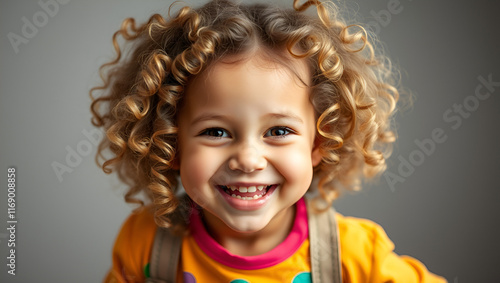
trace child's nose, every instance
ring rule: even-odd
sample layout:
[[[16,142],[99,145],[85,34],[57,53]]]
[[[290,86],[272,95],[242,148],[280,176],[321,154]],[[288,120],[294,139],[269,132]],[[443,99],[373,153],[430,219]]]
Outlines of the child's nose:
[[[229,168],[232,170],[237,170],[241,171],[245,173],[251,173],[257,170],[263,170],[267,165],[267,161],[262,154],[260,150],[255,147],[247,145],[245,145],[236,149],[236,151],[230,159],[229,162]]]

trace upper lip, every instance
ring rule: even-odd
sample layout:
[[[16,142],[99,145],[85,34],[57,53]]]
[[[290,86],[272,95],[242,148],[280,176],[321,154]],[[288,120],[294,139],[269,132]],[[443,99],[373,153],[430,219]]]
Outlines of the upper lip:
[[[252,183],[240,182],[237,182],[233,183],[220,184],[221,186],[225,186],[230,187],[230,186],[243,187],[260,186],[268,186],[276,184],[274,183]]]
[[[267,190],[271,188],[274,184],[251,183],[250,183],[234,183],[230,185],[218,185],[219,188],[222,189],[227,192],[229,191],[236,192],[234,191],[238,191],[241,193],[256,193],[260,194],[262,192],[267,192]],[[234,184],[238,184],[239,185],[234,185]]]

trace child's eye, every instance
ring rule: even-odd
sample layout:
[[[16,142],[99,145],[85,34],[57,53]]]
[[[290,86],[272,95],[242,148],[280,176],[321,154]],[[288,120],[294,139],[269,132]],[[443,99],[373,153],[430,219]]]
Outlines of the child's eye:
[[[204,130],[198,135],[203,136],[208,136],[218,138],[226,138],[230,137],[229,133],[225,130],[221,128],[209,128]]]
[[[282,126],[277,126],[279,127],[274,127],[268,130],[265,134],[266,137],[279,137],[288,135],[294,132],[290,128]]]

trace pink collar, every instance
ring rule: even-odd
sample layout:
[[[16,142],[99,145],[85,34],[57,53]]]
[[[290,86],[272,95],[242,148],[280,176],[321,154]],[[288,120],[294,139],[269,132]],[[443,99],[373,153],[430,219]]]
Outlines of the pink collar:
[[[251,256],[240,256],[232,254],[213,239],[206,230],[203,224],[199,213],[191,213],[190,220],[190,230],[196,242],[203,252],[216,261],[231,268],[247,270],[261,269],[275,265],[285,260],[296,252],[308,237],[308,226],[306,206],[303,198],[296,203],[296,215],[293,226],[291,231],[284,241],[270,251],[261,255]]]

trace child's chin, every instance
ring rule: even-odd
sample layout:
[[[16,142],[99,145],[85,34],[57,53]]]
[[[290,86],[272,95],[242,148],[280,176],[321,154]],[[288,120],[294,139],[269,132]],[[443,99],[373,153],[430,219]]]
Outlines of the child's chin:
[[[243,217],[246,219],[232,219],[228,221],[224,221],[224,222],[228,227],[237,232],[242,233],[253,233],[258,232],[265,228],[269,223],[269,221],[265,219],[260,218],[252,219],[247,219],[250,217]]]

